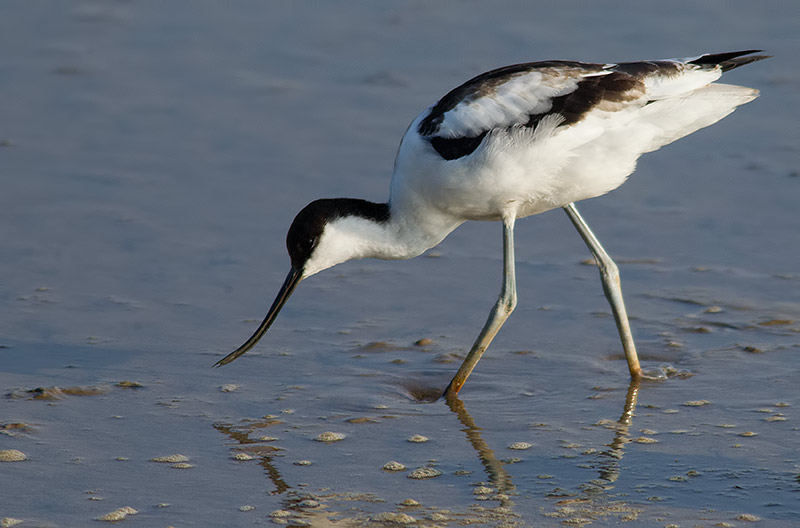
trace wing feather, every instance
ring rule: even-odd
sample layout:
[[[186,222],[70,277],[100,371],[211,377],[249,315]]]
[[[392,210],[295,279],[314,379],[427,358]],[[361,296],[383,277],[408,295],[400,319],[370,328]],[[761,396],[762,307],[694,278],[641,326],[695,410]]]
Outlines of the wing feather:
[[[615,64],[602,64],[567,61],[552,61],[518,64],[490,71],[471,79],[453,90],[424,112],[416,132],[430,141],[432,146],[444,159],[451,160],[471,154],[492,130],[521,126],[534,128],[548,115],[559,114],[561,127],[575,125],[591,114],[614,113],[628,109],[640,108],[653,101],[678,97],[706,86],[719,78],[723,71],[766,57],[761,55],[744,57],[759,50],[705,55],[689,59],[631,62]]]

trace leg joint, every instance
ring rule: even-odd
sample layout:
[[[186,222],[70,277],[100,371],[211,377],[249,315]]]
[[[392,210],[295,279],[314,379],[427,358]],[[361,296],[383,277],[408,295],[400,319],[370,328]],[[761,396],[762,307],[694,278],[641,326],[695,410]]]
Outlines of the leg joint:
[[[602,275],[610,280],[618,281],[620,277],[619,269],[617,264],[610,258],[598,261],[598,265],[601,275]]]
[[[515,292],[508,295],[504,295],[499,298],[497,304],[497,308],[501,310],[506,316],[510,315],[513,312],[517,305],[517,297]]]

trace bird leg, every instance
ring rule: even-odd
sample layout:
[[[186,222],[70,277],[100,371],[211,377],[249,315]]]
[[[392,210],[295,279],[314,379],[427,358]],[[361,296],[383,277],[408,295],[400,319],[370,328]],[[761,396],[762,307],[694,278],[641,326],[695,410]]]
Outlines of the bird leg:
[[[610,303],[627,361],[630,373],[632,379],[637,380],[641,378],[642,374],[625,307],[622,292],[618,267],[604,249],[576,208],[573,202],[563,207],[565,211],[592,253],[599,269],[605,295]]]
[[[503,219],[504,247],[504,275],[502,287],[499,298],[492,309],[484,326],[464,361],[446,389],[444,393],[445,398],[449,398],[457,394],[487,348],[515,307],[517,303],[515,275],[514,246],[514,238],[513,233],[515,217]]]

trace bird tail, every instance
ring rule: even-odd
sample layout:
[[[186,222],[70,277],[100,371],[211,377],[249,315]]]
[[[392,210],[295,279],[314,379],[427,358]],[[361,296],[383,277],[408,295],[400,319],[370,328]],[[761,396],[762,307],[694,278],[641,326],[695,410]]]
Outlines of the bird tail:
[[[717,122],[734,111],[736,107],[747,103],[758,97],[760,91],[747,87],[717,83],[712,83],[707,86],[689,93],[682,97],[659,101],[644,107],[642,115],[642,126],[651,130],[649,134],[643,130],[641,134],[643,138],[650,137],[650,143],[642,151],[647,152],[655,150],[678,139]]]

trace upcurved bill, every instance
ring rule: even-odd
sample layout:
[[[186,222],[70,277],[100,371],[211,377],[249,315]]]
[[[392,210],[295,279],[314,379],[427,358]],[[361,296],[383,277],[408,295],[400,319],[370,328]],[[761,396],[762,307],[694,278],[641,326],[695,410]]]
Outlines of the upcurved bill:
[[[233,361],[248,351],[257,343],[270,327],[277,315],[296,287],[302,279],[302,270],[292,267],[286,279],[277,296],[264,319],[255,332],[246,342],[233,352],[217,362],[214,367],[225,365]]]

